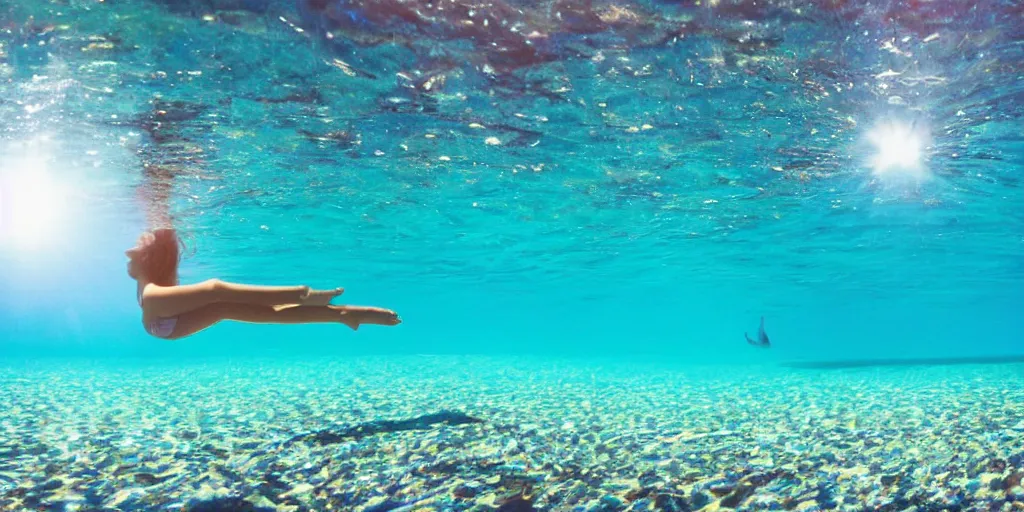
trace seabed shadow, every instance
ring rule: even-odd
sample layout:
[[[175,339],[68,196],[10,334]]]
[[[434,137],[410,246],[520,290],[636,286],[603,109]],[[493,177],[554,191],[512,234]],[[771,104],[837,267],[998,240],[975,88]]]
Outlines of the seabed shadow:
[[[783,367],[803,369],[843,369],[877,367],[928,366],[973,365],[1024,363],[1024,355],[1010,355],[1008,356],[963,357],[929,358],[903,358],[825,361],[806,361],[782,363]]]

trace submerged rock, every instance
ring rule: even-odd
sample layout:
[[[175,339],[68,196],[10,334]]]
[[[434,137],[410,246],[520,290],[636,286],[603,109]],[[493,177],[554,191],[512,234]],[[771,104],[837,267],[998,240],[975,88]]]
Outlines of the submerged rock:
[[[720,503],[723,506],[731,508],[735,508],[745,501],[749,497],[753,494],[757,487],[752,484],[744,482],[739,485],[729,494],[723,498]]]
[[[701,491],[694,491],[690,498],[690,502],[693,509],[700,509],[706,506],[713,501],[713,497],[705,492]]]
[[[532,501],[523,497],[515,497],[505,502],[497,508],[497,512],[535,512],[536,509],[533,506]]]
[[[655,496],[654,504],[655,510],[665,512],[690,512],[692,509],[689,502],[684,496],[665,493],[660,493]]]
[[[882,475],[880,481],[882,485],[887,486],[897,483],[901,480],[902,476],[899,474],[888,474],[886,475]]]
[[[262,506],[258,506],[240,497],[226,497],[199,501],[188,505],[185,509],[186,512],[276,512],[275,509]]]

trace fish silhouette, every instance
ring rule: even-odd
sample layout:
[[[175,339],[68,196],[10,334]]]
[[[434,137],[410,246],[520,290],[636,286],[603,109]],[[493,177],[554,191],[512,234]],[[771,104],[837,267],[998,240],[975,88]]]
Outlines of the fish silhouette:
[[[771,346],[769,338],[766,333],[764,329],[764,318],[762,315],[760,322],[760,324],[757,335],[757,340],[751,339],[745,331],[744,335],[748,343],[752,345],[767,348]]]

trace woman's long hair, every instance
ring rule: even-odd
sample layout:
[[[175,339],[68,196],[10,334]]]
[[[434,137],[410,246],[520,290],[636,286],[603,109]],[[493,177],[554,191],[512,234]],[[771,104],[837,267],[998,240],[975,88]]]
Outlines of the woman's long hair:
[[[147,280],[159,286],[174,286],[178,284],[178,270],[181,252],[181,243],[174,229],[162,228],[143,234],[139,241],[139,248],[137,256],[141,271]]]

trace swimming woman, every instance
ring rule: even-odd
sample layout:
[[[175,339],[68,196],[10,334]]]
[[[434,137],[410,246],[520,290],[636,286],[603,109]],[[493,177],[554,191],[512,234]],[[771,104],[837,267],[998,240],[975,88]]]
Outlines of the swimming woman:
[[[229,283],[213,279],[196,284],[182,285],[178,283],[178,269],[180,256],[179,241],[175,230],[164,228],[143,234],[136,246],[125,252],[128,257],[128,274],[137,281],[137,298],[142,311],[142,321],[148,333],[159,338],[173,340],[187,337],[224,320],[255,323],[290,324],[321,323],[342,323],[356,331],[363,323],[392,326],[402,323],[397,314],[390,310],[373,307],[330,305],[331,301],[343,293],[343,289],[315,290],[305,286],[258,286]]]

